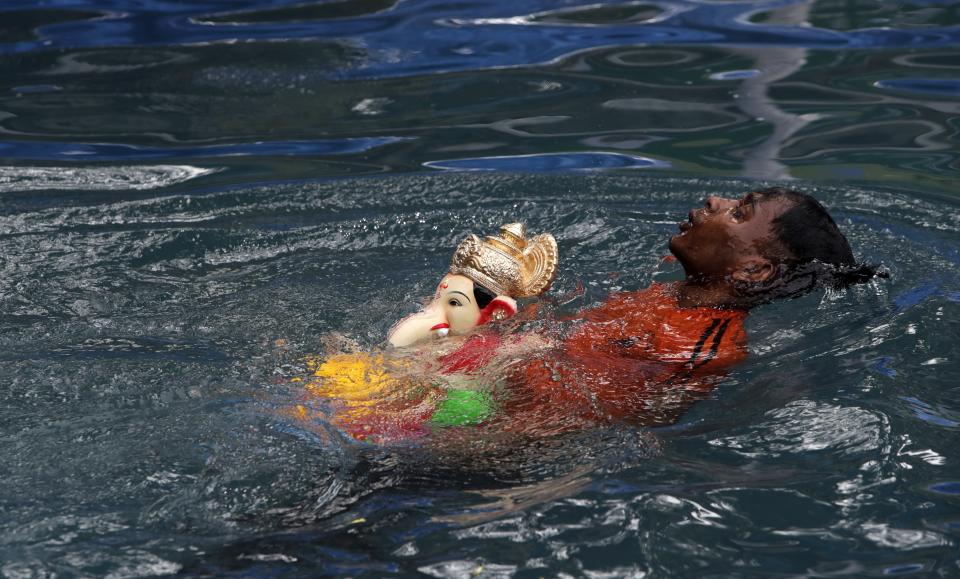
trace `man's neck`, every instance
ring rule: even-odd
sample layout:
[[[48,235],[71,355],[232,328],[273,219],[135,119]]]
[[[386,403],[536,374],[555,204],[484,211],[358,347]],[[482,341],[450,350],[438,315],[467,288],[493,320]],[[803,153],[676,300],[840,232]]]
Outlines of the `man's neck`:
[[[685,308],[701,307],[722,308],[744,308],[727,280],[711,280],[707,281],[687,279],[678,284],[678,304]]]

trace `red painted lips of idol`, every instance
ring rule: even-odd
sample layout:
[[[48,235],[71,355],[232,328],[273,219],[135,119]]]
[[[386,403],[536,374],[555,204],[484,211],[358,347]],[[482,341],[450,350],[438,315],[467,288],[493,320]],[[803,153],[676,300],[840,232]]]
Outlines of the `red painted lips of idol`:
[[[434,331],[442,329],[449,329],[449,326],[450,327],[448,323],[439,323],[430,328],[430,331]]]

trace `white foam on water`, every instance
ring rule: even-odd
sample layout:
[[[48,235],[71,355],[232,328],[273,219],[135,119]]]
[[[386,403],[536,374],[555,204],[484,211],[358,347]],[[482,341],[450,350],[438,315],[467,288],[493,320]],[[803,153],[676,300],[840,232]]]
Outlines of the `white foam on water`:
[[[145,166],[75,167],[30,167],[14,166],[0,167],[0,193],[47,190],[113,191],[118,190],[149,190],[170,186],[220,171],[220,168],[204,168],[187,165],[150,165]]]

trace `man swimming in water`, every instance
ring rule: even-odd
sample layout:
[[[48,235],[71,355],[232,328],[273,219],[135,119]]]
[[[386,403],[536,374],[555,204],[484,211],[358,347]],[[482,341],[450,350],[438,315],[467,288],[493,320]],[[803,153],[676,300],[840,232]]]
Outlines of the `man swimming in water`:
[[[655,283],[645,290],[612,295],[601,305],[575,314],[571,327],[560,340],[527,333],[502,339],[489,331],[462,338],[455,353],[424,369],[434,378],[453,372],[472,380],[485,401],[484,411],[471,413],[468,420],[432,420],[439,407],[414,396],[398,406],[384,403],[378,377],[387,370],[356,366],[361,389],[363,411],[377,423],[371,426],[366,419],[347,423],[362,428],[348,431],[361,440],[390,440],[388,425],[401,425],[393,430],[427,436],[431,431],[444,439],[455,434],[449,427],[457,427],[457,438],[474,439],[477,426],[491,434],[523,433],[537,438],[615,420],[647,425],[670,424],[694,401],[709,393],[728,368],[747,357],[744,323],[749,309],[766,301],[798,294],[819,285],[839,286],[870,279],[874,268],[856,265],[850,246],[822,205],[810,196],[783,188],[756,190],[737,201],[709,196],[702,207],[692,210],[670,241],[670,249],[685,270],[685,280],[670,284]],[[471,237],[458,248],[453,261],[453,276],[444,277],[430,306],[396,325],[389,341],[401,347],[430,337],[443,320],[459,319],[461,307],[442,314],[455,280],[469,285],[490,275],[519,282],[528,279],[521,264],[527,261],[504,251],[505,239]],[[340,364],[327,373],[317,370],[321,395],[339,397],[326,391],[340,383],[346,369]],[[385,380],[405,392],[431,392],[430,388],[408,388],[403,380]],[[412,407],[424,410],[414,415],[414,429],[402,426]],[[554,270],[551,264],[544,284],[535,285],[545,290]],[[471,310],[465,319],[476,319],[479,311]],[[533,265],[544,260],[530,255]],[[513,266],[504,268],[503,258]]]
[[[671,423],[694,400],[709,392],[728,368],[746,358],[747,336],[743,324],[751,307],[779,298],[795,296],[820,285],[839,287],[868,280],[875,274],[875,267],[857,265],[847,240],[822,205],[809,195],[783,188],[768,188],[749,193],[739,200],[708,197],[702,207],[691,210],[668,246],[685,271],[685,280],[671,284],[655,283],[645,290],[615,294],[600,305],[577,314],[575,327],[554,349],[512,369],[511,394],[504,403],[502,428],[534,434],[563,431],[589,424],[621,419],[648,425]]]

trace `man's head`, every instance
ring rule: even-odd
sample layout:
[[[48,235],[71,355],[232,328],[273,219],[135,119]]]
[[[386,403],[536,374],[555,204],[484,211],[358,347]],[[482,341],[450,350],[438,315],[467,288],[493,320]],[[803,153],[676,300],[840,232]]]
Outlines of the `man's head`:
[[[768,188],[749,193],[739,200],[708,197],[703,207],[690,211],[687,221],[680,223],[680,232],[670,239],[670,249],[684,267],[688,282],[697,283],[727,283],[734,287],[762,286],[785,276],[808,264],[817,263],[837,269],[849,268],[856,265],[850,246],[832,218],[817,200],[806,194],[783,188]]]

